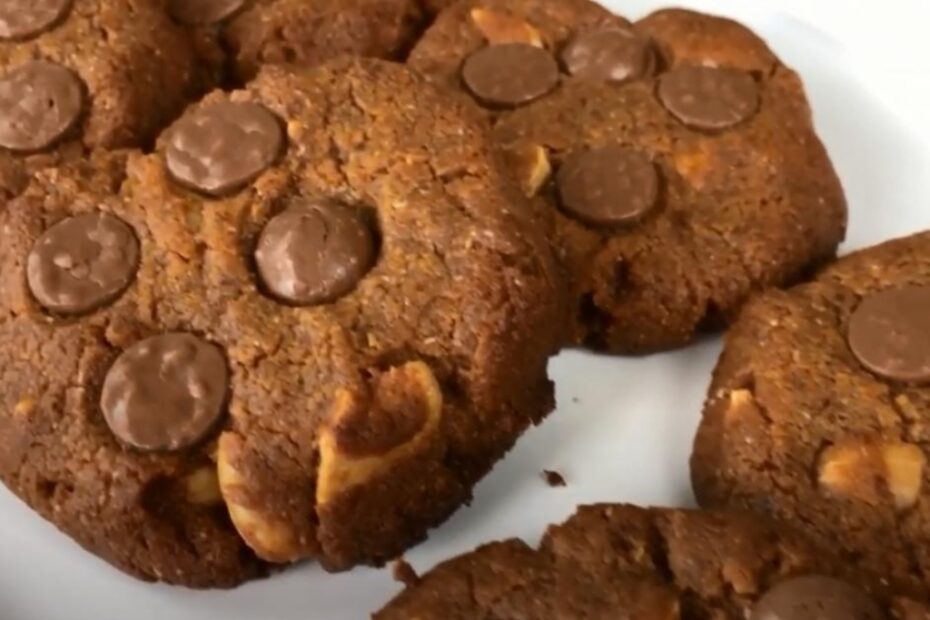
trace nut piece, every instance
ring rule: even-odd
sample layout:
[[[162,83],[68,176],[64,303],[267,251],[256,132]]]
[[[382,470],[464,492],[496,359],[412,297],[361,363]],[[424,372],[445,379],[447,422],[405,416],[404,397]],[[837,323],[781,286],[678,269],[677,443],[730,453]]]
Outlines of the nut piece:
[[[882,446],[882,456],[885,464],[887,483],[889,489],[894,496],[896,507],[900,510],[912,507],[918,499],[922,484],[923,473],[926,463],[926,457],[920,447],[910,444],[901,443]]]
[[[915,504],[919,496],[926,459],[921,449],[916,445],[904,443],[873,443],[857,440],[834,445],[826,449],[821,456],[817,479],[822,489],[834,495],[853,499],[874,505],[893,500],[896,508],[902,510],[909,508]]]
[[[525,21],[510,14],[483,8],[476,8],[471,11],[472,19],[478,29],[487,40],[489,44],[522,43],[542,48],[544,44],[541,35],[538,30]]]
[[[424,362],[410,362],[400,367],[389,370],[379,378],[370,401],[348,390],[342,390],[337,393],[329,419],[322,429],[320,437],[320,461],[316,499],[318,507],[327,504],[351,488],[364,484],[380,473],[388,472],[393,464],[417,455],[424,447],[428,448],[438,434],[443,403],[440,386],[429,367]],[[374,429],[378,436],[365,436],[365,429]],[[415,420],[415,427],[409,424]]]
[[[242,440],[232,432],[226,432],[220,436],[217,455],[217,468],[219,487],[231,518],[239,534],[249,547],[261,558],[269,562],[288,563],[302,558],[303,554],[297,538],[287,523],[266,512],[252,502],[248,501],[246,492],[247,486],[246,479],[236,467],[237,457],[242,451]]]
[[[13,413],[17,416],[29,416],[37,407],[37,402],[34,398],[28,397],[24,397],[18,401],[14,407]]]
[[[509,147],[504,153],[510,168],[524,193],[528,197],[534,197],[551,175],[552,169],[547,151],[543,146],[528,144],[522,144]]]
[[[185,497],[189,503],[202,506],[216,505],[222,502],[222,497],[219,486],[218,475],[216,469],[212,467],[204,466],[187,475],[184,480]]]

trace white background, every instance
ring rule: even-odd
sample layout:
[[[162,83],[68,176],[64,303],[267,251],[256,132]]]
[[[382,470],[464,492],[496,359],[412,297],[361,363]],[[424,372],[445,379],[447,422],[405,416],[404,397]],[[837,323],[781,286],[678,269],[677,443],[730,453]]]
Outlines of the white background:
[[[687,462],[703,396],[720,345],[716,338],[680,352],[633,360],[599,358],[575,352],[563,353],[550,367],[558,387],[559,408],[543,426],[528,433],[505,461],[477,488],[473,506],[463,510],[406,558],[419,570],[487,541],[515,535],[535,543],[548,523],[565,519],[579,502],[626,501],[644,504],[690,505]],[[681,4],[740,18],[762,33],[787,63],[800,71],[808,86],[818,126],[844,182],[851,205],[851,228],[846,250],[930,227],[930,0],[886,0],[880,3],[843,0],[719,1]],[[136,582],[84,552],[6,493],[0,490],[0,620],[205,620],[336,620],[365,618],[398,590],[388,571],[364,570],[330,577],[312,565],[295,569],[270,580],[249,584],[231,592],[197,592]],[[627,17],[637,18],[664,3],[643,0],[608,2]],[[556,469],[566,476],[569,487],[552,490],[539,477],[542,469]]]

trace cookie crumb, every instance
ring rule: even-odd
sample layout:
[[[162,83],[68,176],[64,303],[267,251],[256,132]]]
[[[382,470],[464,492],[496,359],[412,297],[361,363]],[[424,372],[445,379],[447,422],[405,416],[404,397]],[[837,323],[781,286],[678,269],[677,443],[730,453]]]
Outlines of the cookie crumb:
[[[565,479],[559,472],[551,470],[544,470],[542,474],[547,484],[551,487],[564,487],[568,485]]]
[[[419,582],[419,576],[414,568],[401,557],[392,564],[392,575],[395,581],[403,584],[408,587],[411,587],[415,585]]]

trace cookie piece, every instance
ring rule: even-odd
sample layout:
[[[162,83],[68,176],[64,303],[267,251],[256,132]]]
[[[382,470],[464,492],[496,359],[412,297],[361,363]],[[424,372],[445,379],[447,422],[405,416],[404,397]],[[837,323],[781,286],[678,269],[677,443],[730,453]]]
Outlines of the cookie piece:
[[[23,190],[32,171],[60,162],[84,157],[88,149],[145,146],[180,112],[188,100],[205,88],[204,77],[197,67],[193,49],[184,32],[174,24],[150,0],[12,0],[0,6],[0,197],[10,198]]]
[[[491,617],[502,620],[525,618],[647,618],[651,619],[708,618],[736,620],[805,619],[881,620],[893,617],[917,619],[928,610],[916,602],[902,599],[893,600],[881,591],[869,592],[869,585],[836,559],[793,532],[745,515],[668,509],[647,509],[622,505],[595,505],[580,508],[565,524],[551,527],[537,550],[518,540],[499,541],[439,565],[407,588],[373,618],[380,620],[415,618],[453,620]]]
[[[531,223],[528,205],[509,182],[487,139],[487,128],[475,110],[448,97],[402,66],[378,61],[345,59],[308,72],[268,67],[244,90],[212,93],[164,132],[153,155],[132,155],[123,181],[115,187],[74,181],[57,169],[41,174],[27,192],[9,204],[2,229],[0,347],[0,478],[32,507],[90,550],[138,577],[200,587],[233,585],[267,571],[270,566],[314,557],[333,571],[394,558],[469,498],[472,487],[511,446],[527,426],[541,420],[554,406],[546,359],[557,347],[563,288],[546,241]]]
[[[416,0],[163,0],[170,15],[179,23],[190,28],[205,59],[220,73],[228,68],[239,83],[252,79],[263,64],[295,63],[304,66],[315,65],[343,54],[391,59],[397,59],[408,50],[421,27],[424,15]]]
[[[926,443],[930,437],[924,420],[930,413],[928,318],[930,311],[930,234],[923,233],[851,254],[822,272],[814,282],[783,292],[771,292],[749,303],[727,337],[726,347],[716,371],[692,458],[693,485],[702,504],[713,506],[727,504],[756,510],[806,529],[811,535],[843,553],[843,558],[883,575],[897,588],[925,595],[930,592],[930,504],[928,500]]]
[[[686,345],[703,331],[727,325],[753,291],[790,283],[832,256],[845,233],[847,203],[825,149],[816,136],[801,81],[749,29],[729,20],[683,10],[658,11],[634,25],[585,0],[475,0],[455,5],[443,13],[410,55],[409,65],[483,106],[494,121],[494,139],[507,155],[517,183],[538,203],[538,210],[571,280],[572,325],[568,342],[618,353],[643,353]],[[509,51],[516,47],[534,60],[532,68]],[[545,60],[560,69],[558,77],[543,73]]]

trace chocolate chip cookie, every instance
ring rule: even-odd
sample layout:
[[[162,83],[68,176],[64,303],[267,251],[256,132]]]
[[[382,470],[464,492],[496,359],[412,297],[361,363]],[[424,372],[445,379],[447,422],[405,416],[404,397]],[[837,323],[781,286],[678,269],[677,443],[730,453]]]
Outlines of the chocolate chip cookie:
[[[930,439],[930,317],[930,234],[924,233],[854,253],[822,272],[813,282],[785,292],[771,292],[749,303],[730,333],[717,369],[692,457],[692,474],[696,492],[703,505],[736,505],[768,514],[801,527],[843,554],[844,558],[881,574],[897,587],[925,595],[930,592],[930,506],[927,496],[927,443]]]
[[[199,587],[231,586],[277,566],[313,557],[332,570],[388,560],[413,544],[470,497],[471,488],[511,446],[527,426],[541,420],[554,405],[545,363],[557,345],[563,302],[559,272],[524,198],[514,189],[488,140],[483,117],[401,66],[382,61],[343,59],[309,71],[267,67],[244,90],[213,92],[162,133],[152,154],[131,153],[116,183],[94,181],[86,166],[42,171],[27,191],[8,205],[0,236],[0,477],[16,494],[86,548],[137,577]]]
[[[20,192],[27,185],[30,172],[60,161],[83,158],[89,149],[146,146],[183,108],[190,99],[204,88],[204,76],[195,63],[195,53],[184,31],[170,21],[157,6],[148,0],[10,0],[0,3],[0,197],[8,198]]]
[[[162,0],[171,16],[179,23],[188,27],[194,35],[203,58],[218,71],[230,70],[237,81],[247,80],[254,76],[262,64],[294,63],[306,66],[316,64],[343,54],[395,59],[408,50],[421,28],[425,15],[416,0]]]
[[[377,620],[448,620],[544,618],[554,620],[640,618],[654,620],[704,618],[723,620],[878,620],[893,618],[921,619],[928,610],[918,603],[871,589],[868,579],[862,580],[829,553],[815,548],[804,537],[745,515],[666,509],[648,509],[619,505],[584,506],[564,524],[551,527],[537,550],[516,539],[494,543],[441,564],[409,587],[373,617]]]
[[[408,64],[482,106],[493,119],[495,140],[507,154],[518,183],[539,205],[538,210],[571,280],[572,325],[569,342],[612,352],[643,353],[686,345],[702,331],[727,325],[753,291],[790,283],[832,256],[845,233],[846,207],[842,189],[824,148],[815,133],[802,83],[755,34],[733,21],[683,10],[663,10],[633,24],[586,0],[475,0],[455,5],[443,13],[413,51]]]

